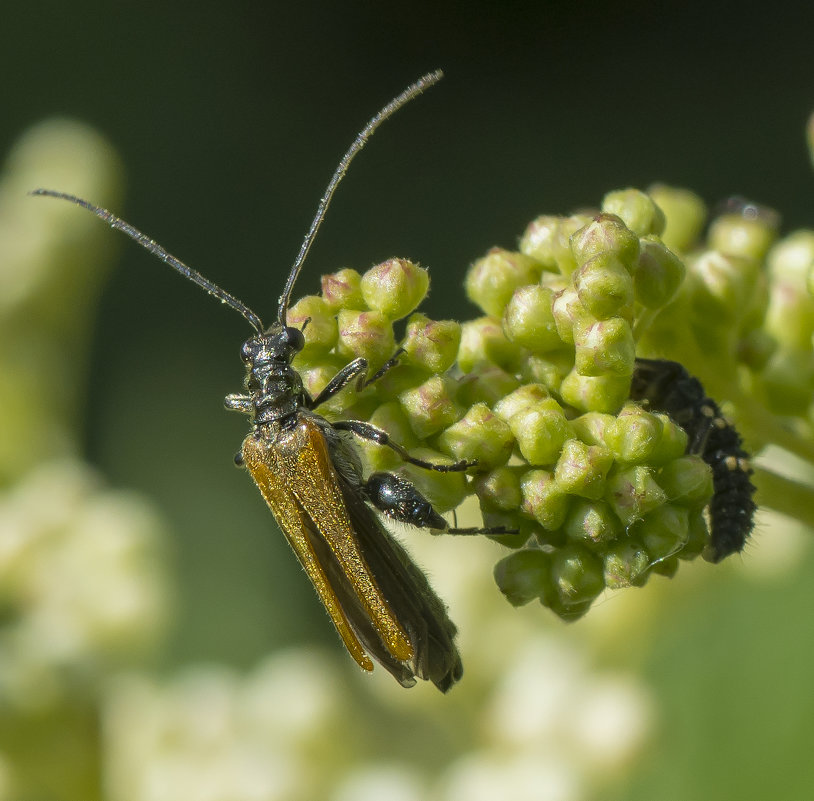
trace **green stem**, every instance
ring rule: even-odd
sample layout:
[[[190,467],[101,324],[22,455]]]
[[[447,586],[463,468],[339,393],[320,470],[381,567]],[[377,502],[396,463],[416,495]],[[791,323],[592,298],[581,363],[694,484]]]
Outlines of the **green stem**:
[[[758,491],[758,498],[760,506],[767,507],[800,521],[809,527],[814,528],[814,487],[780,475],[761,467],[755,467],[752,479]]]

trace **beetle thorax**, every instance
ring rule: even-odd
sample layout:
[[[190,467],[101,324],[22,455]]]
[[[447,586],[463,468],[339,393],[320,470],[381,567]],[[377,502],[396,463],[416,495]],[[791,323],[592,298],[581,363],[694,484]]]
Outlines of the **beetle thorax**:
[[[304,397],[302,381],[299,374],[290,364],[291,360],[302,347],[302,334],[298,329],[282,328],[278,326],[266,333],[254,336],[244,343],[241,353],[246,369],[245,386],[251,400],[253,423],[260,424],[280,421],[296,413],[303,403]]]

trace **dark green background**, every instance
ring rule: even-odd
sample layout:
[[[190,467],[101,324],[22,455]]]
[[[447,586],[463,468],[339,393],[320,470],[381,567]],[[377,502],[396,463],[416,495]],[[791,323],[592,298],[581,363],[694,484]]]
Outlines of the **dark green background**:
[[[597,203],[607,190],[659,180],[693,188],[711,203],[736,192],[780,209],[789,228],[813,222],[814,184],[802,130],[814,102],[811,36],[814,13],[802,3],[745,4],[557,3],[228,3],[72,3],[55,1],[5,4],[0,23],[0,142],[4,151],[28,124],[57,113],[96,125],[115,144],[127,168],[127,200],[119,213],[268,318],[331,171],[356,132],[379,107],[424,72],[440,67],[448,73],[444,82],[387,124],[353,166],[313,251],[298,291],[314,291],[318,274],[348,265],[361,269],[392,255],[410,256],[430,268],[434,290],[424,309],[439,317],[472,314],[458,289],[468,263],[493,244],[511,247],[532,216]],[[124,241],[120,265],[101,303],[85,425],[89,453],[117,485],[138,488],[155,498],[175,526],[173,559],[180,579],[180,613],[167,656],[168,664],[211,658],[246,666],[278,643],[334,636],[249,479],[230,465],[247,426],[244,419],[221,410],[221,397],[240,388],[239,345],[249,332],[246,323]],[[667,798],[700,798],[695,782],[716,788],[710,797],[748,797],[725,780],[730,771],[743,777],[756,762],[740,744],[777,722],[759,721],[715,734],[709,763],[691,759],[691,742],[706,759],[712,747],[701,731],[707,703],[685,706],[683,692],[699,700],[707,666],[693,649],[731,631],[742,636],[716,662],[722,678],[709,697],[732,696],[733,710],[763,687],[747,644],[761,645],[749,619],[768,604],[780,616],[786,608],[776,594],[751,607],[736,606],[701,632],[681,616],[668,631],[686,633],[674,651],[658,649],[650,671],[681,690],[664,701],[685,713],[685,731],[651,770],[653,783],[672,764],[688,785]],[[791,740],[811,743],[810,687],[788,685],[803,727]],[[786,633],[808,646],[783,657],[804,673],[812,657],[810,626]],[[783,683],[781,669],[766,673],[767,686]],[[735,692],[730,678],[740,674],[749,688]],[[765,763],[788,775],[773,756]],[[726,604],[736,585],[724,584]],[[788,601],[811,603],[811,593]]]

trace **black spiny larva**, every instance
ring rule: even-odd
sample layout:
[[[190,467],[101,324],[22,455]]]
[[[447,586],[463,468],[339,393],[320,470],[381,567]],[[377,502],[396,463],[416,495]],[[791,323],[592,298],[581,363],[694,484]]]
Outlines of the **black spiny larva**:
[[[637,358],[631,386],[631,399],[647,402],[651,409],[668,414],[688,435],[687,453],[698,454],[712,468],[714,492],[708,508],[711,529],[707,558],[716,563],[731,554],[742,550],[753,528],[753,516],[756,506],[753,497],[755,488],[750,479],[751,471],[748,453],[743,450],[741,437],[731,423],[724,418],[716,402],[707,396],[701,382],[690,374],[680,363],[668,360]]]

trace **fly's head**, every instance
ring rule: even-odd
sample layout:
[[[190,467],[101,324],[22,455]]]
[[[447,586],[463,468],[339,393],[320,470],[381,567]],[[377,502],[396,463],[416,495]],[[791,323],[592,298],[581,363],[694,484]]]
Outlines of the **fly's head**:
[[[304,337],[300,329],[273,324],[268,331],[252,336],[241,347],[241,358],[246,368],[245,387],[250,396],[256,424],[279,420],[296,412],[303,402],[303,383],[298,373],[291,365],[291,361],[304,347]]]

